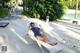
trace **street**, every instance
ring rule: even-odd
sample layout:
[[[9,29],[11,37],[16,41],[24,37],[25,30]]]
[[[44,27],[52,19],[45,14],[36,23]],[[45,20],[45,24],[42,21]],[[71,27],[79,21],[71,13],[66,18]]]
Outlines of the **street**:
[[[51,22],[50,25],[55,29],[52,31],[58,34],[54,37],[58,36],[57,35],[65,41],[65,43],[64,44],[69,46],[70,47],[74,48],[72,47],[76,46],[76,48],[79,52],[80,50],[79,51],[80,47],[80,27],[76,25],[76,26],[72,24],[73,25],[66,23],[68,24],[66,24],[62,22]],[[60,40],[59,39],[59,41],[60,41]],[[77,53],[78,53],[78,52],[77,51]]]
[[[40,25],[40,22],[43,26],[45,32],[49,34],[50,35],[48,35],[50,40],[53,41],[53,40],[58,42],[59,43],[63,44],[65,46],[65,50],[57,53],[65,53],[63,52],[68,53],[79,53],[80,51],[80,38],[79,34],[71,30],[68,30],[70,29],[66,26],[64,26],[64,24],[59,23],[61,22],[57,23],[59,22],[54,22],[50,23],[50,25],[42,21],[40,21],[37,19],[32,20],[27,18],[22,18],[24,19],[19,19],[7,20],[7,22],[11,23],[5,28],[0,28],[0,36],[4,36],[6,38],[3,40],[6,40],[5,43],[7,46],[8,47],[7,51],[8,49],[7,53],[26,53],[24,52],[33,53],[42,53],[36,42],[31,39],[27,34],[26,36],[27,32],[28,27],[26,26],[29,26],[29,22],[32,21],[38,22]],[[74,29],[77,30],[79,29]],[[4,45],[3,43],[2,45]],[[67,51],[66,49],[67,47]],[[25,38],[26,37],[26,40]]]
[[[41,53],[40,49],[37,44],[33,41],[26,35],[28,33],[26,31],[27,28],[26,27],[27,26],[26,24],[25,21],[22,20],[13,20],[13,21],[9,21],[10,24],[6,28],[0,28],[0,37],[3,37],[4,36],[5,38],[2,39],[5,40],[5,43],[0,43],[1,45],[4,45],[5,44],[8,48],[7,48],[7,52],[6,53],[26,53],[27,52],[27,53]],[[27,40],[24,39],[24,38],[21,37],[27,36]],[[25,26],[21,25],[24,24]],[[18,23],[18,22],[21,22],[21,23]],[[22,21],[22,22],[21,21]],[[0,52],[1,52],[1,51]]]
[[[64,26],[68,29],[79,34],[80,34],[80,25],[70,23],[60,22],[56,22],[56,23]]]

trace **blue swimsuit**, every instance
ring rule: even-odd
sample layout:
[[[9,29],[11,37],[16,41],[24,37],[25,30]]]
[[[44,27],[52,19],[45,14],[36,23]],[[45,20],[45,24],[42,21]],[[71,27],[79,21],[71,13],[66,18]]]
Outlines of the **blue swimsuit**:
[[[41,28],[35,27],[34,26],[31,30],[34,32],[35,38],[37,36],[41,36],[40,29]]]

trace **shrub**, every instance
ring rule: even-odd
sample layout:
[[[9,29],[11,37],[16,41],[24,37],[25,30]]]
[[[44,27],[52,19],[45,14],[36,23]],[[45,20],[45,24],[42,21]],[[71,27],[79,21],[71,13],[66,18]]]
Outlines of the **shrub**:
[[[61,2],[61,0],[24,0],[27,2],[22,2],[26,4],[24,5],[29,9],[24,13],[31,17],[43,19],[45,20],[47,16],[51,17],[49,18],[51,21],[54,20],[61,19],[62,15],[63,17],[64,11],[64,6]]]
[[[4,17],[8,16],[9,13],[9,9],[7,8],[0,8],[0,18],[4,18]]]

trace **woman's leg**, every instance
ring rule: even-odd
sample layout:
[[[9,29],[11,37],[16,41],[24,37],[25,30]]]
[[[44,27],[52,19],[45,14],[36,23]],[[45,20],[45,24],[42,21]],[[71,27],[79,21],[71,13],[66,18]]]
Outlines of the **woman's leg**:
[[[40,36],[36,36],[37,39],[43,41],[44,39]]]
[[[43,35],[39,36],[36,36],[37,39],[42,41],[47,42],[48,40],[47,36]]]
[[[48,41],[48,37],[45,35],[40,36],[42,37],[44,42],[47,42]]]

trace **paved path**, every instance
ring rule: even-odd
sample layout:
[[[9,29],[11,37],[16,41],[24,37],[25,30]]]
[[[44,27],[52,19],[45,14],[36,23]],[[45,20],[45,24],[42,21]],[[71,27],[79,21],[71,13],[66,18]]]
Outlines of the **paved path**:
[[[80,34],[80,25],[73,24],[61,22],[54,22],[56,23],[64,26],[68,29],[79,34]]]
[[[59,41],[71,48],[72,48],[76,53],[79,53],[80,51],[79,49],[80,49],[80,34],[79,33],[80,33],[80,31],[78,31],[79,33],[76,33],[75,31],[71,30],[67,27],[67,24],[65,26],[63,24],[57,23],[56,22],[52,22],[51,25],[53,27],[53,31],[55,36],[54,36]],[[73,47],[74,45],[75,47]],[[56,35],[55,34],[56,34]]]
[[[74,33],[65,28],[64,26],[54,23],[52,23],[52,27],[46,23],[37,19],[31,20],[33,19],[28,19],[30,20],[28,21],[27,22],[28,18],[24,19],[26,18],[22,19],[18,19],[12,20],[7,20],[11,23],[5,28],[0,28],[0,36],[2,36],[6,37],[6,42],[5,42],[8,47],[8,53],[27,53],[25,52],[32,53],[42,53],[40,49],[36,43],[37,42],[34,42],[31,38],[30,40],[29,35],[28,37],[27,35],[25,40],[24,38],[27,32],[28,27],[27,29],[28,24],[29,25],[29,21],[30,21],[33,21],[41,24],[45,27],[43,27],[45,32],[48,33],[49,37],[50,40],[53,41],[58,41],[58,42],[63,44],[65,47],[66,48],[62,51],[57,52],[60,53],[79,53],[80,52],[76,47],[72,47],[75,45],[73,44],[78,45],[77,43],[79,43],[78,40],[79,39],[80,41],[79,37],[75,37],[77,38],[74,37],[77,35],[78,36],[78,34],[76,34],[75,35],[71,36],[71,32],[72,33],[74,34]]]
[[[8,52],[6,53],[27,53],[25,52],[30,53],[41,53],[40,49],[37,44],[33,41],[27,36],[29,38],[26,38],[26,40],[21,37],[24,37],[26,34],[26,28],[27,30],[26,25],[28,25],[24,23],[24,20],[23,22],[20,20],[14,20],[12,21],[8,21],[11,23],[5,28],[0,28],[0,36],[3,36],[7,39],[6,42],[5,42],[8,47]],[[19,23],[20,22],[22,23]],[[24,25],[25,25],[25,26],[24,27]],[[2,45],[3,45],[3,44],[2,43]]]

